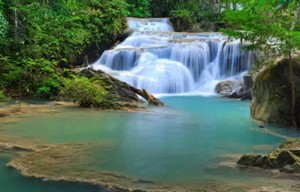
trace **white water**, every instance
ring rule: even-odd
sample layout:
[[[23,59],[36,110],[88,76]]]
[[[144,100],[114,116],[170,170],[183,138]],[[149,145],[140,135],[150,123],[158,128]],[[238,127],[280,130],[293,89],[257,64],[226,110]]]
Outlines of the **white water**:
[[[253,57],[252,53],[243,49],[241,44],[237,41],[233,42],[229,42],[226,37],[219,33],[175,33],[171,24],[166,18],[160,19],[140,19],[128,18],[128,25],[129,27],[137,31],[129,37],[123,42],[111,50],[105,51],[97,62],[92,65],[95,69],[100,69],[138,88],[146,89],[153,93],[160,94],[197,93],[207,95],[214,94],[214,89],[216,85],[220,80],[229,79],[239,79],[250,69]]]

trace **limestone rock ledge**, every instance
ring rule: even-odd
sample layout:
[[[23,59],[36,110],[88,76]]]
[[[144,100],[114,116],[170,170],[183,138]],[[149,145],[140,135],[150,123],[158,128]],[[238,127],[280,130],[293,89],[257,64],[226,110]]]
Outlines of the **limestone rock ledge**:
[[[236,164],[240,165],[252,167],[256,167],[264,169],[276,169],[280,171],[281,172],[291,173],[295,173],[300,174],[300,139],[288,139],[283,143],[276,149],[271,152],[267,155],[246,154],[241,157]]]
[[[282,127],[288,127],[292,125],[292,118],[291,109],[292,105],[291,86],[289,76],[288,59],[284,59],[271,66],[268,67],[257,75],[254,86],[253,91],[253,97],[251,107],[251,116],[255,119],[267,123]],[[296,99],[295,116],[296,121],[299,126],[300,122],[300,59],[292,59],[293,75],[293,79],[295,86]]]

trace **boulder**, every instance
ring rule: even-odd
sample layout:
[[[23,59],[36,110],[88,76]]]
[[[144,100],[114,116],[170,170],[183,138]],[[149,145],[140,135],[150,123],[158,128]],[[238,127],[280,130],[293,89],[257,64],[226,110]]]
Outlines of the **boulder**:
[[[252,98],[252,88],[253,84],[252,77],[250,76],[244,76],[243,83],[242,81],[234,80],[227,80],[219,82],[216,86],[215,91],[217,93],[225,97],[232,98],[238,98],[242,100],[251,100]]]
[[[292,103],[291,86],[289,78],[289,72],[288,61],[287,59],[283,59],[276,64],[267,68],[258,74],[256,78],[253,90],[253,97],[251,107],[251,116],[255,119],[267,123],[283,127],[287,127],[292,125],[292,116],[291,111]],[[300,125],[300,61],[295,59],[292,60],[293,72],[293,80],[295,84],[296,92],[296,99],[295,116],[297,124]]]
[[[226,81],[222,81],[217,84],[215,89],[216,93],[220,94],[221,95],[230,95],[238,91],[242,88],[242,83],[238,81],[234,80],[224,80]]]
[[[293,171],[293,173],[300,173],[300,163],[298,162],[294,163],[291,167],[291,168]]]
[[[241,165],[250,166],[256,166],[256,161],[258,161],[261,157],[260,155],[250,154],[245,154],[238,160],[237,164]]]
[[[277,167],[274,168],[282,168],[287,165],[292,165],[297,162],[296,158],[297,158],[291,151],[287,150],[280,150],[276,153],[278,154],[274,157],[274,162],[275,160],[276,164]]]
[[[300,139],[289,139],[282,144],[276,149],[271,152],[267,155],[265,156],[253,154],[246,154],[241,157],[236,164],[251,167],[256,167],[264,169],[277,169],[282,172],[293,173],[300,173],[300,155],[299,157],[300,149],[296,147],[300,147]]]
[[[245,154],[238,160],[237,164],[240,165],[252,167],[256,167],[266,169],[272,169],[274,168],[271,160],[266,156],[251,154]]]

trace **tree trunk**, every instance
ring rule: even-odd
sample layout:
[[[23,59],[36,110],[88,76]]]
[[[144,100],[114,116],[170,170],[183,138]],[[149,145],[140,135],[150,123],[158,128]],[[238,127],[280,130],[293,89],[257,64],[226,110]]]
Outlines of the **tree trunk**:
[[[232,9],[235,10],[237,9],[237,5],[236,2],[233,2],[232,5]]]
[[[295,84],[293,78],[293,74],[292,61],[291,50],[289,53],[289,59],[288,63],[289,67],[289,75],[291,87],[292,106],[291,107],[292,124],[292,127],[298,129],[295,114],[296,116],[295,111],[296,101],[295,88]]]
[[[296,8],[296,13],[295,13],[293,22],[290,30],[294,30],[297,22],[298,22],[299,17],[300,13],[300,2],[298,2],[296,6],[297,10]]]
[[[293,79],[293,73],[292,62],[291,49],[288,53],[289,59],[289,72],[291,88],[292,104],[291,108],[292,122],[292,126],[297,129],[298,129],[298,126],[296,120],[296,116],[295,112],[296,102],[295,85],[295,83]],[[292,25],[290,29],[292,31],[294,30],[297,22],[300,11],[300,3],[299,1],[296,5],[296,11],[294,17],[294,21],[293,19]]]

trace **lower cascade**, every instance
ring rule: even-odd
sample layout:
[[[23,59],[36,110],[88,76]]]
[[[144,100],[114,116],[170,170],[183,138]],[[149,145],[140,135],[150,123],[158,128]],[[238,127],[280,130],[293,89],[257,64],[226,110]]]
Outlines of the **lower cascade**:
[[[226,37],[220,33],[179,33],[173,32],[173,28],[168,19],[142,19],[128,18],[128,25],[130,29],[134,29],[136,31],[124,41],[110,50],[105,51],[97,62],[91,66],[95,69],[100,69],[127,83],[140,89],[146,89],[153,93],[157,94],[194,93],[213,94],[215,86],[219,81],[227,79],[240,79],[250,68],[255,55],[252,51],[245,50],[238,40],[230,41]]]

